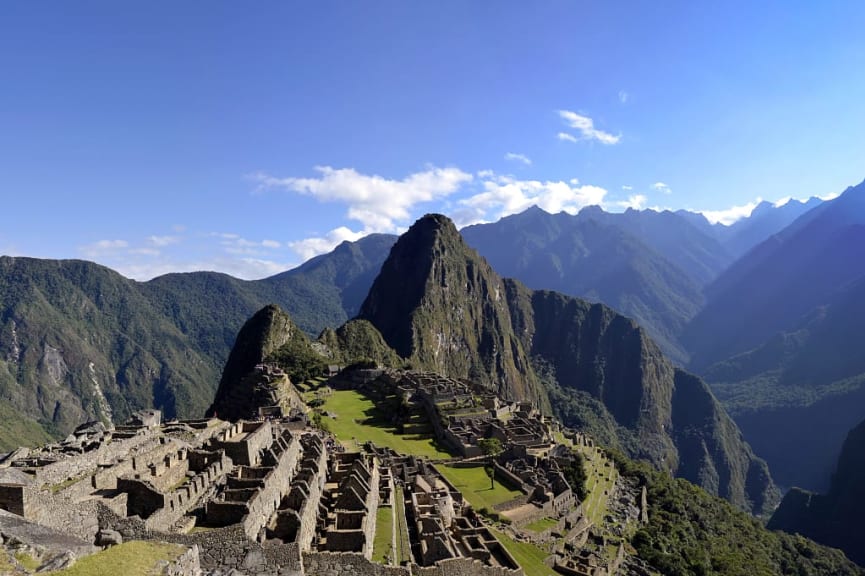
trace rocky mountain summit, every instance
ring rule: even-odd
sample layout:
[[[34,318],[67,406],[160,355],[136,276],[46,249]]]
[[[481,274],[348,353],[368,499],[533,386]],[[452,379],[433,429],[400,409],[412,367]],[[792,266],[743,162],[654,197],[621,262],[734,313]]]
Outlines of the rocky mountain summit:
[[[556,411],[566,425],[578,425],[636,457],[647,458],[661,469],[670,470],[757,514],[769,510],[778,497],[765,463],[754,455],[733,423],[702,381],[674,367],[639,326],[607,307],[550,292],[533,292],[515,281],[501,279],[477,253],[467,246],[450,220],[440,215],[428,215],[416,222],[395,244],[359,313],[378,329],[388,344],[415,367],[486,384],[504,398],[530,400],[543,409]]]

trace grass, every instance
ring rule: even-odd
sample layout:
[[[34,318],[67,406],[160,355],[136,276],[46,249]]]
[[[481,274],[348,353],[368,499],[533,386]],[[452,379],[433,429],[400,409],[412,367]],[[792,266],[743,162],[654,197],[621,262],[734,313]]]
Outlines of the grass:
[[[41,564],[41,562],[25,552],[15,552],[15,558],[19,565],[29,572],[33,572],[37,570]]]
[[[387,446],[400,453],[417,455],[437,459],[452,458],[451,454],[438,446],[430,432],[423,433],[415,426],[412,431],[404,434],[397,433],[395,427],[384,419],[380,411],[371,400],[354,390],[336,390],[326,398],[323,410],[335,414],[337,418],[322,417],[329,429],[346,448],[352,450],[356,449],[360,443],[371,441],[378,446]]]
[[[496,480],[492,489],[490,487],[490,480],[483,466],[471,468],[459,468],[439,464],[438,469],[463,495],[476,510],[483,508],[492,510],[494,506],[521,496],[522,492],[504,486],[500,481]]]
[[[617,472],[610,461],[610,466],[604,466],[608,461],[598,449],[585,447],[581,451],[585,457],[586,471],[588,476],[587,483],[589,494],[583,503],[583,509],[586,516],[594,525],[601,526],[607,511],[607,504],[608,496],[603,495],[605,491],[610,492],[615,482]]]
[[[375,535],[373,543],[372,561],[387,564],[390,556],[393,556],[392,552],[393,546],[393,511],[391,507],[380,506],[377,511]]]
[[[130,541],[80,559],[71,567],[64,570],[46,573],[61,576],[112,576],[118,574],[126,576],[148,576],[156,573],[157,564],[161,561],[173,561],[185,551],[185,547],[179,545],[140,541]]]
[[[523,569],[525,576],[557,576],[557,573],[551,568],[544,564],[544,560],[550,555],[540,548],[532,544],[513,540],[505,534],[499,531],[492,529],[492,531],[498,540],[508,551]]]
[[[50,486],[50,490],[52,493],[56,493],[81,481],[90,476],[90,474],[86,473],[73,478],[69,478],[64,481]]]
[[[397,553],[396,563],[400,564],[404,561],[410,561],[412,558],[405,509],[403,490],[402,486],[397,485],[395,489],[395,498],[397,530],[397,544],[398,548]]]
[[[525,527],[525,529],[535,532],[541,533],[550,528],[555,527],[558,522],[554,519],[545,517],[528,524]]]

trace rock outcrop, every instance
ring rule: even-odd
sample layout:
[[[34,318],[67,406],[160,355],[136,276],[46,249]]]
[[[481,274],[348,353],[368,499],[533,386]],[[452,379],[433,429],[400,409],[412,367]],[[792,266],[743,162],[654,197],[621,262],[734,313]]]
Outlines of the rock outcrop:
[[[428,215],[418,221],[396,242],[359,314],[377,327],[387,343],[416,368],[483,383],[507,399],[530,400],[550,412],[550,394],[556,398],[554,409],[567,426],[601,422],[590,432],[635,456],[650,459],[657,467],[676,473],[748,510],[761,514],[777,501],[777,493],[764,462],[756,458],[733,423],[702,381],[674,367],[644,331],[633,321],[607,307],[552,292],[533,292],[517,282],[500,278],[475,251],[467,247],[451,221],[442,215]],[[578,420],[566,410],[575,404],[588,417]]]

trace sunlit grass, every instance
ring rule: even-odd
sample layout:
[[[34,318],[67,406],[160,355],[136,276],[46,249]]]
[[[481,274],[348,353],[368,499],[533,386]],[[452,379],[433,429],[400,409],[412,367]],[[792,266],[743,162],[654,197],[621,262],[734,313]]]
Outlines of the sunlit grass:
[[[186,549],[180,545],[140,541],[131,541],[110,548],[79,560],[68,569],[46,573],[61,576],[112,576],[116,575],[131,576],[148,576],[155,573],[160,573],[155,569],[160,561],[175,561]]]
[[[383,506],[378,508],[376,519],[376,526],[373,547],[372,560],[381,563],[387,563],[389,556],[393,557],[393,511],[391,507],[385,507]]]
[[[522,492],[511,488],[504,485],[497,479],[491,489],[490,480],[483,466],[468,468],[460,468],[444,465],[437,465],[439,470],[463,495],[476,510],[483,508],[492,510],[494,506],[521,496]]]
[[[545,517],[530,523],[524,526],[524,528],[531,531],[540,533],[548,529],[556,526],[557,520],[550,518]]]
[[[323,410],[336,415],[336,418],[323,417],[323,421],[327,423],[328,428],[347,449],[354,450],[367,441],[371,441],[378,446],[385,446],[403,454],[411,454],[437,459],[452,458],[451,454],[438,446],[430,432],[420,433],[413,430],[407,433],[399,434],[394,426],[385,420],[373,402],[355,390],[336,390],[326,398]]]
[[[551,568],[544,564],[544,560],[550,555],[547,552],[536,546],[530,543],[524,542],[520,542],[513,540],[505,534],[496,530],[492,530],[497,539],[508,551],[519,564],[522,568],[526,576],[555,576],[557,573]]]

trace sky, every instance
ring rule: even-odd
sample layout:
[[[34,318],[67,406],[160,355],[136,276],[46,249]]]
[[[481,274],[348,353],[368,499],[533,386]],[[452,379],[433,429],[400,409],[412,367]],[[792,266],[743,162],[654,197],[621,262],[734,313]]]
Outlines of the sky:
[[[302,1],[288,2],[11,0],[0,7],[0,254],[46,258],[82,258],[106,265],[141,281],[168,272],[214,270],[253,280],[287,270],[341,242],[375,232],[400,233],[425,212],[445,212],[460,226],[494,220],[536,205],[552,213],[598,204],[613,212],[630,208],[691,209],[725,223],[747,214],[756,202],[835,195],[865,179],[865,2],[615,1]]]

